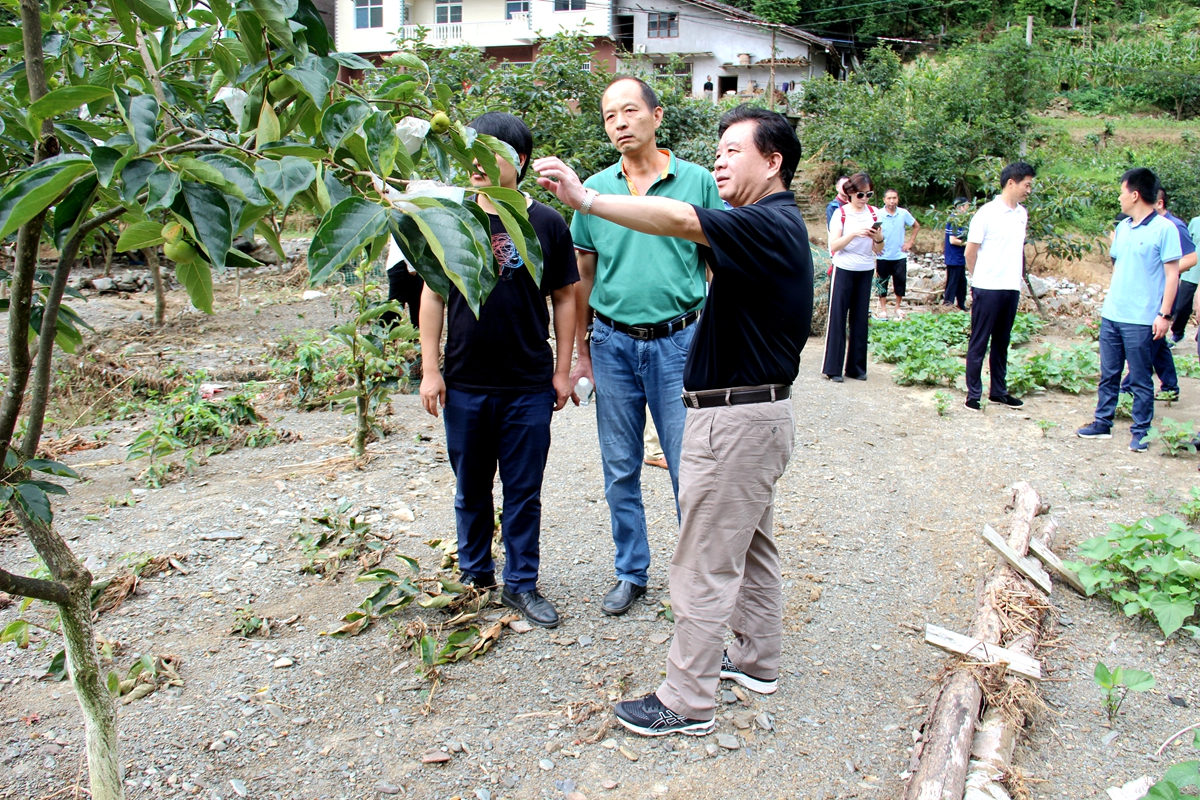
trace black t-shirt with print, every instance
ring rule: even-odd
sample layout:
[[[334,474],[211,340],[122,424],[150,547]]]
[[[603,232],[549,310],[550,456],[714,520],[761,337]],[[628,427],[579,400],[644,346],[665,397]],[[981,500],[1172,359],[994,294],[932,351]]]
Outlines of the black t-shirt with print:
[[[546,298],[552,291],[569,286],[579,280],[573,245],[568,226],[557,211],[534,200],[528,208],[529,220],[538,238],[543,254],[542,286],[537,286],[498,216],[490,215],[492,244],[500,279],[482,307],[477,321],[460,291],[452,285],[448,302],[448,328],[443,379],[449,388],[466,391],[530,393],[553,389],[554,354],[549,342],[549,314]]]

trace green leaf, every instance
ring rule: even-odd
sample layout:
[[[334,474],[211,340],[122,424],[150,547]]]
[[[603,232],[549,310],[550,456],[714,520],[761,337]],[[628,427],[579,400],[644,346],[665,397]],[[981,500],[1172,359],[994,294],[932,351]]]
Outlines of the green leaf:
[[[0,643],[14,642],[18,648],[24,649],[28,647],[29,643],[29,624],[25,620],[17,619],[6,626],[0,634]]]
[[[44,679],[50,679],[61,682],[67,679],[68,675],[66,663],[66,655],[65,650],[59,650],[52,658],[47,667],[46,672],[42,677]]]
[[[421,637],[417,646],[420,658],[423,664],[427,666],[432,666],[435,664],[437,655],[437,643],[433,636],[427,634]]]
[[[168,0],[123,0],[129,9],[139,18],[157,28],[173,27],[177,21]]]
[[[356,98],[337,102],[329,106],[322,116],[320,126],[321,133],[331,151],[336,151],[346,138],[357,131],[364,121],[373,114],[373,110],[364,102]]]
[[[147,184],[148,194],[144,210],[147,214],[156,210],[170,208],[181,188],[181,179],[179,174],[160,165],[147,177]]]
[[[1132,669],[1123,670],[1123,681],[1130,691],[1139,692],[1145,692],[1155,687],[1155,677],[1150,673],[1145,671]]]
[[[326,56],[335,45],[333,39],[330,35],[323,18],[311,0],[299,0],[297,4],[297,10],[291,17],[293,21],[304,26],[305,32],[305,39],[309,49],[320,56]]]
[[[508,203],[501,200],[493,200],[493,205],[501,221],[521,256],[536,286],[541,287],[544,260],[540,242],[532,225],[526,216],[518,213],[518,210]],[[524,199],[522,196],[522,207]]]
[[[256,143],[260,144],[279,141],[281,133],[280,122],[270,102],[264,99],[259,116],[256,134]]]
[[[258,234],[262,235],[274,252],[282,262],[287,260],[278,236],[274,230],[266,220],[261,220],[255,225],[255,230]]]
[[[1176,785],[1164,779],[1150,787],[1146,794],[1139,800],[1182,800],[1182,796]]]
[[[1167,593],[1159,592],[1152,596],[1149,603],[1150,609],[1163,632],[1164,637],[1169,636],[1181,627],[1187,618],[1195,612],[1195,603],[1187,598],[1174,598]]]
[[[198,260],[188,263],[176,264],[176,277],[186,290],[193,305],[205,313],[213,314],[213,288],[211,270],[207,263]]]
[[[334,206],[325,216],[315,233],[309,249],[308,259],[311,285],[319,285],[334,271],[349,263],[356,254],[384,231],[387,219],[386,210],[381,206],[359,197],[350,197]]]
[[[228,22],[232,9],[231,5],[228,0],[210,0],[209,7],[213,12],[221,23],[225,24]]]
[[[233,231],[230,211],[223,195],[215,189],[206,185],[185,181],[182,185],[182,191],[199,241],[204,246],[213,265],[220,269],[224,268],[227,254],[232,245]],[[197,307],[211,313],[211,276],[209,276],[209,303],[207,309],[196,303]]]
[[[51,524],[53,517],[48,497],[42,487],[36,482],[27,481],[18,484],[13,498],[29,516],[47,525]]]
[[[134,139],[139,154],[144,153],[155,144],[157,137],[157,126],[159,107],[156,99],[151,95],[138,95],[131,98],[127,108],[120,104],[127,128]]]
[[[98,183],[97,178],[93,175],[84,178],[75,183],[67,193],[55,206],[54,211],[53,228],[55,245],[60,249],[64,246],[68,236],[72,235],[88,213],[95,200]]]
[[[278,162],[267,159],[260,159],[256,165],[255,172],[259,184],[276,198],[282,209],[288,209],[296,195],[308,188],[316,178],[316,169],[308,160],[294,156],[285,156]]]
[[[163,244],[166,240],[162,233],[162,224],[155,221],[144,221],[134,223],[123,230],[117,242],[117,252],[127,252],[131,250],[139,250],[146,247],[152,247]]]
[[[94,168],[87,155],[69,154],[55,157],[35,164],[18,173],[0,192],[0,239],[6,237],[50,206],[71,183]]]
[[[374,64],[358,55],[354,53],[346,52],[336,52],[328,55],[333,59],[340,65],[353,70],[373,70],[376,68]]]
[[[80,85],[82,86],[64,86],[50,92],[31,104],[27,112],[28,126],[31,132],[38,136],[43,120],[55,117],[65,112],[77,109],[81,106],[103,99],[112,100],[112,92],[110,87]]]
[[[423,208],[411,216],[417,223],[425,237],[429,246],[445,269],[447,276],[461,292],[473,314],[478,317],[480,309],[497,282],[497,277],[492,268],[490,234],[468,210],[459,206],[445,206],[437,205]]]
[[[59,462],[47,459],[36,458],[25,461],[25,465],[28,469],[67,478],[80,479],[81,477],[77,472],[68,466]]]
[[[1200,761],[1194,760],[1172,765],[1163,776],[1163,780],[1173,784],[1180,789],[1188,787],[1200,787]],[[1199,732],[1196,737],[1200,737]],[[1195,746],[1200,747],[1200,743]]]
[[[284,74],[296,82],[300,87],[303,93],[311,99],[318,109],[323,108],[328,101],[328,96],[332,81],[326,74],[308,65],[313,62],[306,62],[306,65],[301,65],[285,70]]]
[[[120,151],[114,148],[105,146],[98,146],[93,148],[90,155],[98,176],[100,184],[105,188],[109,188],[116,168],[123,155]]]
[[[454,599],[449,595],[439,594],[424,599],[418,598],[416,602],[421,607],[427,609],[438,609],[448,607]]]
[[[412,216],[393,209],[388,216],[389,230],[407,261],[429,287],[443,299],[447,299],[452,285],[447,276],[440,257],[430,247],[421,228]]]
[[[207,45],[210,41],[213,29],[208,27],[188,29],[179,34],[171,48],[171,57],[191,56]]]
[[[279,0],[249,0],[250,4],[269,32],[276,40],[280,44],[298,59],[303,58],[304,53],[295,46],[291,29],[288,19],[290,13],[285,13],[284,3]],[[295,4],[293,3],[291,13],[295,12]]]
[[[414,575],[418,575],[420,570],[418,561],[414,558],[400,554],[396,554],[396,558],[407,565]]]
[[[396,156],[401,144],[396,133],[395,124],[386,112],[380,111],[370,116],[363,125],[363,130],[366,137],[366,149],[372,164],[379,175],[385,177],[391,174],[396,161]]]
[[[475,143],[485,145],[489,150],[507,160],[519,174],[520,171],[520,160],[519,156],[513,147],[507,143],[491,135],[477,133]],[[472,151],[476,150],[473,144]]]
[[[1090,559],[1099,561],[1104,560],[1111,556],[1113,551],[1112,545],[1107,537],[1102,536],[1089,539],[1078,545],[1077,549],[1080,554]]]
[[[149,177],[156,168],[154,160],[138,158],[128,162],[121,169],[121,186],[120,195],[123,201],[131,205],[136,202],[138,195],[146,185]]]
[[[107,688],[111,695],[115,696],[119,694],[120,686],[120,679],[116,672],[110,671],[107,676],[106,683]]]
[[[398,66],[402,66],[422,71],[428,73],[428,68],[424,61],[410,53],[401,51],[394,54],[386,59],[387,62]]]
[[[1103,662],[1098,661],[1094,670],[1094,679],[1097,685],[1102,688],[1112,688],[1114,685],[1112,675],[1106,666]]]

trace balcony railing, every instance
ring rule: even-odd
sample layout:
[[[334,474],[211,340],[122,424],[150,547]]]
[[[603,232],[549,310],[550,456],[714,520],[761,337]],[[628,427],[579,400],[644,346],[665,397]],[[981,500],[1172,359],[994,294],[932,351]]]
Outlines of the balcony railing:
[[[516,13],[508,20],[477,22],[441,23],[426,27],[424,40],[426,44],[437,46],[467,45],[481,47],[527,44],[533,41],[535,35],[532,29],[532,22],[530,13]],[[418,38],[418,31],[421,26],[407,25],[401,29],[399,38],[412,40]]]

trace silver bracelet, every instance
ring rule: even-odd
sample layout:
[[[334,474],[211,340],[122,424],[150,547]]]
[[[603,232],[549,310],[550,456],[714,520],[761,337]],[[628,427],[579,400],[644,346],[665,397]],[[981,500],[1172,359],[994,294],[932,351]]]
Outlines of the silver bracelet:
[[[590,214],[591,207],[594,201],[598,196],[598,192],[594,190],[589,189],[585,191],[585,198],[582,202],[579,211],[585,215]]]

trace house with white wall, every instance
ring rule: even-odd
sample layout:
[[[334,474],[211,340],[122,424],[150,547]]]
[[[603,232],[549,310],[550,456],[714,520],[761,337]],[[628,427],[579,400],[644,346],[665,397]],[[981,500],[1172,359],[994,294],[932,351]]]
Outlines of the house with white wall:
[[[500,61],[527,62],[536,58],[538,38],[563,32],[593,36],[593,61],[628,70],[647,69],[674,74],[693,94],[700,95],[709,75],[719,96],[764,90],[769,81],[772,52],[772,27],[753,14],[713,0],[318,0],[321,11],[332,5],[333,31],[338,51],[370,56],[384,56],[398,50],[397,42],[422,36],[430,46],[474,46]],[[775,82],[779,87],[837,70],[838,58],[831,42],[792,26],[774,26]]]
[[[397,40],[413,40],[424,28],[424,42],[434,46],[475,46],[503,61],[528,61],[533,59],[537,38],[562,32],[579,33],[607,39],[612,27],[611,0],[334,0],[336,4],[336,40],[338,50],[366,55],[389,54],[398,50]]]
[[[710,0],[615,0],[613,37],[623,60],[630,59],[663,73],[673,74],[695,95],[701,94],[709,76],[719,96],[764,90],[770,81],[772,53],[772,27],[755,15],[732,6]],[[792,26],[774,26],[775,81],[777,88],[821,76],[827,71],[837,72],[839,60],[832,42]]]

